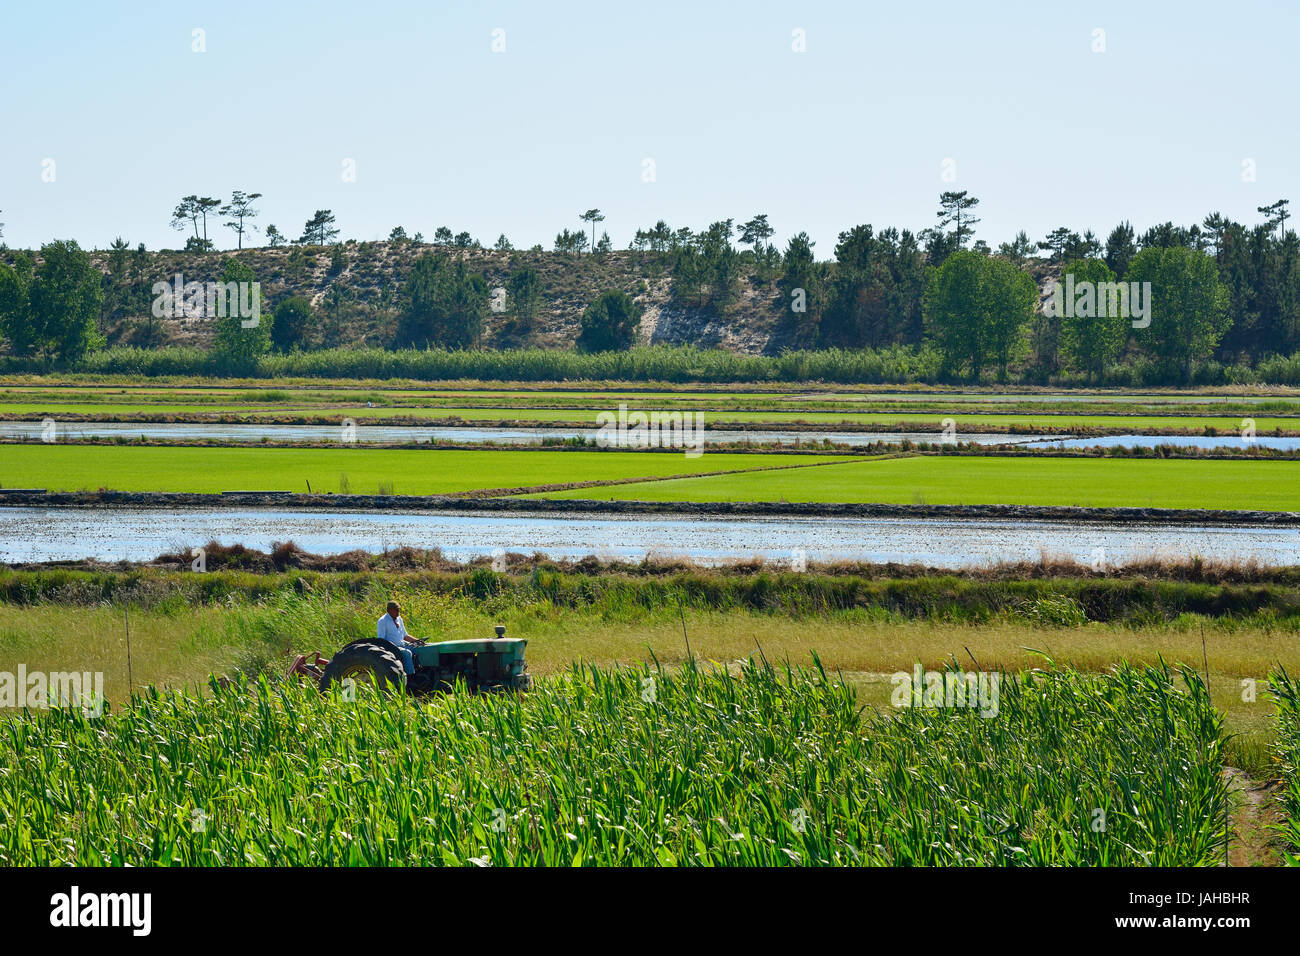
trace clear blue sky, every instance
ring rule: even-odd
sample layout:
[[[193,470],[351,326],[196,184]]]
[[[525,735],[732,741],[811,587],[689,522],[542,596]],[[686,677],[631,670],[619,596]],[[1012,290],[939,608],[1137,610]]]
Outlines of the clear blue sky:
[[[364,2],[327,0],[311,4],[117,2],[7,3],[0,32],[0,220],[10,246],[33,246],[57,237],[103,248],[116,236],[154,248],[184,244],[168,224],[173,205],[188,192],[225,197],[234,189],[262,192],[260,227],[272,222],[294,238],[316,208],[333,209],[344,238],[382,239],[395,224],[430,235],[442,223],[490,244],[503,230],[516,245],[545,244],[589,207],[600,207],[615,246],[625,248],[636,228],[663,218],[675,227],[767,212],[781,242],[802,228],[814,238],[819,257],[830,257],[839,231],[861,222],[919,229],[931,225],[942,189],[967,189],[981,199],[978,236],[995,245],[1023,227],[1037,240],[1058,224],[1105,234],[1118,220],[1196,222],[1212,210],[1255,223],[1255,208],[1283,197],[1300,199],[1300,126],[1296,123],[1294,47],[1300,35],[1300,4],[1293,2],[889,2]],[[233,247],[233,233],[214,225],[208,231],[221,247]],[[206,31],[206,53],[192,53],[194,28]],[[1242,182],[1242,159],[1254,160],[1257,182]],[[505,53],[492,53],[493,29],[505,30]],[[791,50],[794,29],[806,31],[806,53]],[[956,183],[941,180],[942,162],[955,159]],[[356,183],[341,181],[346,158],[356,160]],[[656,182],[642,182],[643,159],[655,160]],[[1095,27],[1105,30],[1105,53],[1092,53]],[[44,159],[55,160],[55,182],[41,182]]]

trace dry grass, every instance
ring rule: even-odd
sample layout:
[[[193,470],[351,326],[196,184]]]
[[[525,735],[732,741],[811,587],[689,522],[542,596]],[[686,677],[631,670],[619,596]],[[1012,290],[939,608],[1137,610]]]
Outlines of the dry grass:
[[[30,672],[103,672],[105,697],[116,706],[127,698],[128,686],[126,619],[120,607],[59,607],[50,605],[22,608],[0,604],[0,671],[16,673],[20,664]],[[228,608],[195,608],[179,615],[135,611],[130,614],[131,678],[137,691],[148,684],[178,688],[201,684],[210,673],[225,674],[250,661],[254,651],[233,626]]]

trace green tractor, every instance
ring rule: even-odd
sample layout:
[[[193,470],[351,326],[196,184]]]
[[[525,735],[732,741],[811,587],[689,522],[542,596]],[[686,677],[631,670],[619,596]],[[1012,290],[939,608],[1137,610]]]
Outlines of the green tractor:
[[[495,638],[456,640],[433,643],[411,639],[407,644],[413,655],[415,672],[406,676],[400,656],[390,644],[376,638],[360,639],[347,644],[327,660],[316,651],[313,661],[300,654],[294,661],[287,674],[316,680],[322,693],[337,685],[347,687],[349,682],[421,695],[451,691],[459,680],[470,692],[526,691],[532,687],[524,655],[527,640],[504,638],[505,626],[496,625]]]

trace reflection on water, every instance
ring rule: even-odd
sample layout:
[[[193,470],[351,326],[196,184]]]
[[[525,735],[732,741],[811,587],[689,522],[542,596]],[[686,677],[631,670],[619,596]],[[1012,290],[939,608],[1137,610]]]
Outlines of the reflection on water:
[[[1028,442],[1022,446],[1031,449],[1046,448],[1135,447],[1154,447],[1165,445],[1187,448],[1207,449],[1224,448],[1245,449],[1253,446],[1281,450],[1300,449],[1300,437],[1258,436],[1248,440],[1236,435],[1226,436],[1172,436],[1121,435],[1090,438],[1055,438]]]
[[[286,425],[266,424],[55,422],[55,440],[94,438],[110,439],[207,440],[250,442],[344,442],[405,444],[426,442],[491,443],[510,445],[540,444],[546,439],[561,441],[574,438],[596,440],[597,428],[533,428],[465,426],[405,426],[357,424],[346,431],[339,425]],[[1051,437],[993,433],[957,432],[956,440],[984,445],[1013,444],[1032,449],[1110,447],[1153,447],[1161,445],[1206,449],[1219,447],[1246,448],[1252,444],[1235,435],[1213,436],[1174,436],[1126,435],[1091,438]],[[829,430],[714,430],[704,431],[705,443],[817,443],[825,440],[854,447],[880,442],[940,442],[942,436],[936,432],[849,432]],[[0,422],[0,438],[42,439],[44,426],[39,422]],[[1300,449],[1300,437],[1256,436],[1252,441],[1257,447],[1287,450]]]
[[[368,425],[360,422],[345,432],[341,425],[285,425],[263,424],[55,422],[55,439],[104,438],[243,441],[312,442],[407,443],[441,441],[466,443],[539,444],[545,439],[561,440],[573,438],[597,439],[597,428],[511,428]],[[880,441],[897,443],[907,439],[917,442],[939,442],[939,433],[882,433],[772,430],[756,431],[732,430],[705,430],[705,443],[749,442],[753,443],[830,441],[858,447]],[[0,422],[0,437],[42,439],[44,426],[39,422]],[[959,433],[956,440],[984,444],[1028,442],[1028,436],[969,433]]]
[[[1267,565],[1300,564],[1300,527],[1182,527],[984,520],[958,521],[902,518],[722,517],[471,512],[325,512],[300,509],[52,509],[17,507],[0,509],[0,561],[11,563],[89,558],[142,561],[176,549],[202,545],[211,540],[268,550],[273,543],[291,540],[307,551],[330,555],[356,549],[377,552],[397,547],[440,548],[450,558],[463,560],[503,550],[570,560],[592,555],[607,559],[640,559],[648,554],[689,558],[703,565],[755,557],[786,564],[803,552],[810,563],[843,560],[913,563],[952,567],[1066,556],[1089,564],[1101,549],[1110,566],[1152,556],[1254,560]]]

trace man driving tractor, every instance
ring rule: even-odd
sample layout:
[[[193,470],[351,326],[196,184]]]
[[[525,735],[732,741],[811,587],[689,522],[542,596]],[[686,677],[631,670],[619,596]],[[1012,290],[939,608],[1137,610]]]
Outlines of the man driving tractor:
[[[322,693],[335,686],[350,687],[354,681],[420,696],[451,691],[459,687],[471,692],[529,691],[533,685],[524,658],[525,639],[505,639],[505,625],[495,625],[493,637],[445,640],[431,644],[410,635],[401,616],[401,608],[397,601],[389,601],[384,615],[377,620],[375,638],[361,637],[346,644],[327,660],[317,651],[310,657],[299,653],[288,671],[317,681]]]
[[[386,612],[377,622],[377,638],[393,645],[402,661],[405,672],[408,676],[414,673],[414,661],[412,652],[407,645],[408,641],[415,644],[415,639],[408,634],[401,616],[398,602],[389,600]]]

